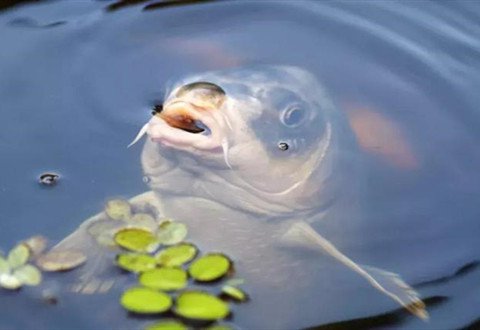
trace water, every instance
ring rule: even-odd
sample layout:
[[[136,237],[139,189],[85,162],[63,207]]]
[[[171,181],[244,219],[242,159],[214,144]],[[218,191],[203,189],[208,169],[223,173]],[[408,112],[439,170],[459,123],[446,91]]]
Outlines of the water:
[[[480,317],[476,307],[480,296],[480,271],[475,266],[479,256],[480,212],[477,205],[480,195],[480,132],[479,94],[480,74],[480,6],[475,2],[380,1],[358,2],[219,2],[166,7],[142,11],[143,3],[108,12],[104,9],[112,2],[98,1],[60,1],[14,7],[0,13],[0,98],[1,102],[0,143],[2,162],[0,181],[0,245],[5,251],[19,240],[35,233],[45,233],[53,242],[60,239],[102,208],[104,201],[113,196],[133,196],[146,190],[139,160],[140,148],[126,149],[127,145],[150,116],[151,106],[162,98],[165,85],[177,77],[195,72],[253,64],[290,64],[306,68],[321,79],[340,108],[347,113],[361,109],[379,114],[399,131],[414,160],[405,162],[367,152],[366,168],[362,175],[368,184],[362,193],[368,221],[322,226],[322,232],[354,260],[399,273],[410,283],[417,285],[422,296],[429,297],[431,320],[425,324],[399,311],[384,316],[398,307],[353,276],[346,288],[335,288],[308,298],[290,327],[311,327],[334,323],[341,328],[391,325],[408,328],[456,328],[470,325]],[[42,305],[35,290],[25,290],[20,294],[1,293],[0,300],[5,309],[0,318],[0,328],[95,328],[119,323],[126,327],[140,327],[141,320],[127,318],[112,296],[94,297],[67,295],[55,307]],[[254,313],[253,304],[237,307],[233,323],[241,327],[249,323],[247,313]],[[52,187],[41,187],[36,180],[45,170],[61,174],[58,184]],[[305,308],[318,303],[318,310]],[[465,265],[472,266],[455,275]]]

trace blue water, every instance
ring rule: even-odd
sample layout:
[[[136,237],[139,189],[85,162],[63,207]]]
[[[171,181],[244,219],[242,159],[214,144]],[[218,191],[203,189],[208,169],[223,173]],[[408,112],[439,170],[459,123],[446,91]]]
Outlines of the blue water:
[[[150,116],[151,106],[162,98],[165,85],[177,77],[195,72],[254,64],[289,64],[306,68],[321,79],[340,108],[347,112],[353,109],[368,109],[380,114],[394,124],[414,157],[416,165],[406,168],[391,158],[373,154],[363,175],[368,183],[364,196],[370,221],[352,227],[325,227],[325,235],[337,242],[352,259],[400,273],[412,284],[426,283],[417,287],[424,297],[437,297],[430,306],[431,322],[424,323],[400,312],[381,317],[362,314],[363,298],[354,291],[344,298],[345,314],[323,315],[321,305],[317,315],[300,315],[291,323],[300,327],[317,326],[334,323],[341,327],[395,326],[409,328],[456,328],[470,325],[480,317],[477,306],[480,299],[480,270],[474,267],[480,258],[480,92],[480,4],[474,1],[347,1],[213,2],[142,10],[148,2],[108,11],[109,1],[53,1],[44,3],[19,5],[0,12],[0,247],[5,251],[22,239],[38,233],[46,234],[54,243],[77,227],[82,221],[101,210],[105,201],[113,196],[129,197],[145,191],[140,162],[140,148],[125,149],[127,145]],[[8,309],[0,313],[0,329],[103,328],[125,314],[112,297],[77,297],[68,295],[55,307],[42,305],[34,290],[27,289],[17,294],[1,291],[0,304]],[[61,174],[59,183],[53,187],[41,187],[37,177],[46,170]],[[473,266],[456,276],[457,269],[469,264]],[[139,321],[130,319],[122,325],[134,327]],[[231,321],[242,328],[242,317]],[[102,317],[92,313],[103,307]]]

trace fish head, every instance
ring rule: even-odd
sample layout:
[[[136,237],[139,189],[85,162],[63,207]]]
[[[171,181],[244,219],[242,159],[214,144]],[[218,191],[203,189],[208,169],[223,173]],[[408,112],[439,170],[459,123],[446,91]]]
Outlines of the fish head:
[[[168,91],[163,105],[144,128],[149,137],[144,149],[142,161],[145,173],[153,190],[161,194],[184,194],[214,200],[230,207],[262,215],[289,216],[303,211],[308,212],[319,205],[319,193],[330,172],[329,152],[332,140],[331,114],[334,110],[333,104],[318,81],[309,73],[299,68],[286,66],[267,67],[210,72],[191,76],[177,82]]]

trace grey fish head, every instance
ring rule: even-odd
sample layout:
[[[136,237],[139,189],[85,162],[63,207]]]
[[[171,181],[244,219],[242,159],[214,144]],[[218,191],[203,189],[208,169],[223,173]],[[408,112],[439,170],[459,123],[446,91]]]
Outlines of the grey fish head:
[[[233,208],[262,215],[286,217],[303,212],[307,213],[318,207],[332,168],[332,145],[334,141],[332,128],[336,111],[332,101],[316,78],[305,70],[289,66],[266,66],[209,72],[190,76],[178,81],[168,89],[163,110],[152,118],[146,131],[149,136],[144,148],[142,163],[152,189],[161,195],[190,195],[215,201]]]

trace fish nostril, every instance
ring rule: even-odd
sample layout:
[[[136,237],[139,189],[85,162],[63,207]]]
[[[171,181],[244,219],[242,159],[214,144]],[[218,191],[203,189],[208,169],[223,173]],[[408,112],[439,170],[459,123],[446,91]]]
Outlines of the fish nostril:
[[[162,112],[163,110],[163,104],[155,104],[153,108],[151,114],[154,115],[155,115]]]

